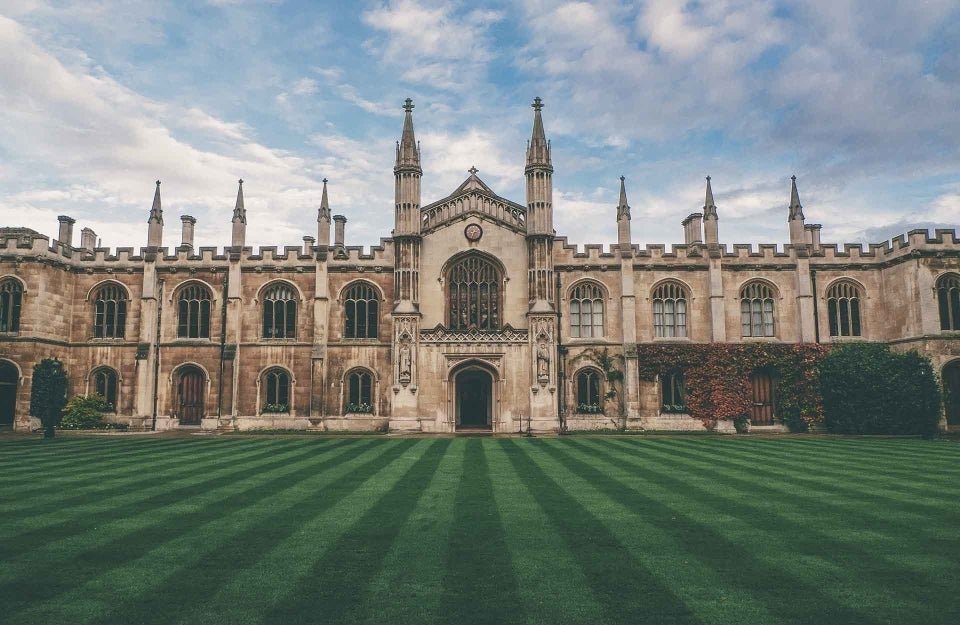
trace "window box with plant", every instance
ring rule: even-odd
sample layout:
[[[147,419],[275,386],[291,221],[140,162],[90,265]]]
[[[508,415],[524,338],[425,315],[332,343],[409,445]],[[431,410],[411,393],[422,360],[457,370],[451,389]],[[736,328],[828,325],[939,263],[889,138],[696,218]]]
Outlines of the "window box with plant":
[[[599,414],[603,412],[602,406],[598,404],[590,404],[582,403],[577,406],[577,413],[588,414]]]
[[[284,403],[268,403],[263,406],[262,414],[280,414],[289,413],[289,406]]]
[[[360,402],[362,403],[351,403],[347,404],[347,413],[352,413],[373,414],[373,406],[370,404]]]

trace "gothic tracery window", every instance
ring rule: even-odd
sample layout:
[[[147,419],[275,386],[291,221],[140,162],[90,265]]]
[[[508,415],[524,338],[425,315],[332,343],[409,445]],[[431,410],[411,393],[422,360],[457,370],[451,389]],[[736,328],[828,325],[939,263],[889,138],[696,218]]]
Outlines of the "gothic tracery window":
[[[602,412],[602,406],[600,390],[600,372],[594,369],[584,369],[577,373],[576,378],[576,390],[577,412],[582,413],[597,413]]]
[[[570,333],[572,338],[583,338],[600,337],[604,336],[603,309],[603,292],[597,284],[590,282],[582,282],[573,289],[570,296]]]
[[[210,338],[211,295],[208,289],[200,284],[190,284],[181,290],[178,296],[178,338]]]
[[[483,257],[474,255],[466,257],[455,264],[449,271],[448,277],[449,317],[450,328],[456,330],[468,330],[475,329],[485,331],[500,329],[500,276],[494,264]]]
[[[22,287],[19,281],[12,279],[8,279],[0,283],[0,332],[18,332],[19,328],[22,297]]]
[[[297,302],[296,294],[292,286],[282,282],[278,282],[265,291],[263,299],[263,339],[291,339],[296,337],[296,324]]]
[[[378,335],[378,319],[379,303],[378,294],[375,288],[367,283],[360,282],[352,285],[344,292],[345,325],[344,330],[344,338],[355,339],[376,339]]]
[[[861,336],[862,332],[861,323],[861,296],[860,289],[853,283],[849,281],[841,281],[832,285],[827,292],[829,327],[830,336]]]
[[[775,337],[774,326],[774,305],[773,292],[770,286],[762,282],[755,281],[747,284],[740,290],[742,337]]]
[[[347,404],[344,411],[350,413],[373,413],[373,401],[372,390],[373,392],[372,376],[368,370],[357,370],[351,371],[347,377]]]
[[[118,284],[108,283],[99,289],[95,297],[94,312],[94,338],[125,338],[125,325],[127,302],[126,291]]]
[[[116,371],[108,367],[100,367],[93,371],[92,376],[92,383],[93,391],[103,397],[106,402],[105,411],[110,412],[117,412],[117,397],[118,377]]]
[[[951,273],[941,276],[937,282],[937,290],[941,330],[960,330],[960,276]]]
[[[660,375],[661,395],[661,411],[667,413],[681,413],[686,411],[684,380],[682,371],[674,371]]]
[[[657,287],[653,295],[654,326],[656,338],[687,337],[687,298],[685,289],[679,284],[674,282],[665,282]]]
[[[267,371],[263,376],[262,383],[264,391],[263,394],[264,399],[263,412],[283,413],[289,412],[290,406],[290,376],[284,369],[275,368]]]

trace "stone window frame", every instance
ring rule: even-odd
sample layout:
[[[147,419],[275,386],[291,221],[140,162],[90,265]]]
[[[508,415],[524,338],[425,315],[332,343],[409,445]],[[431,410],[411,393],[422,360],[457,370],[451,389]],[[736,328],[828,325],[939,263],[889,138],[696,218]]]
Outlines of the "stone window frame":
[[[126,326],[129,303],[133,300],[127,287],[121,283],[114,280],[106,280],[95,285],[89,290],[89,295],[93,302],[93,340],[124,340],[126,336]]]
[[[831,282],[825,290],[825,298],[827,303],[828,331],[829,336],[834,339],[853,338],[861,338],[863,334],[863,302],[865,298],[865,289],[859,282],[847,277],[842,277]]]
[[[189,280],[177,286],[171,300],[176,304],[177,324],[177,339],[211,339],[214,317],[213,312],[216,299],[214,291],[210,285],[200,280]],[[183,322],[184,309],[182,305],[186,302],[197,302],[196,314],[188,307],[187,312],[187,323]],[[194,314],[200,318],[197,324],[197,336],[191,336],[190,320]],[[203,306],[206,302],[206,333],[203,332]],[[196,290],[207,296],[206,299],[193,297],[187,298],[186,295],[197,295]],[[186,334],[180,333],[186,327]]]
[[[688,285],[676,279],[670,278],[656,282],[651,290],[654,335],[654,339],[689,339],[689,306],[691,289]],[[673,320],[667,325],[668,316]]]
[[[596,367],[586,366],[576,371],[573,377],[573,388],[575,403],[575,412],[579,414],[602,414],[604,401],[604,381],[602,371]],[[592,394],[596,395],[595,402],[590,402]]]
[[[750,279],[739,288],[741,337],[746,338],[776,338],[779,327],[777,320],[777,308],[776,301],[779,297],[779,291],[773,283],[763,279]],[[744,320],[745,313],[749,320],[745,325]]]
[[[18,276],[3,276],[0,280],[0,334],[13,335],[19,334],[22,312],[23,297],[27,290],[25,284]]]
[[[352,341],[374,341],[379,340],[379,325],[381,318],[383,295],[378,286],[368,280],[356,279],[346,284],[341,290],[339,299],[343,310],[343,328],[342,339]],[[354,316],[360,303],[365,303],[366,329],[366,336],[355,336],[359,333],[355,318],[352,333],[349,327],[351,304],[353,304]],[[372,331],[370,325],[371,316],[374,321]],[[375,309],[371,312],[371,303]],[[361,295],[368,295],[360,299]],[[366,293],[360,292],[364,290],[368,291]]]
[[[88,393],[97,393],[103,396],[109,407],[102,412],[117,414],[119,411],[119,405],[121,394],[121,377],[118,370],[108,365],[99,365],[90,370],[88,377]],[[110,387],[109,383],[112,376],[112,393],[110,393]]]
[[[675,369],[658,375],[658,385],[660,397],[660,413],[686,414],[688,410],[686,399],[685,377],[682,369]]]
[[[363,414],[376,415],[376,400],[378,379],[374,371],[366,367],[359,366],[351,368],[344,373],[343,380],[343,414]],[[363,377],[368,379],[367,395],[364,397]],[[350,410],[351,406],[362,408],[366,406],[369,410],[360,409]]]
[[[567,290],[567,307],[570,318],[568,326],[571,339],[603,339],[606,335],[607,309],[606,304],[609,294],[605,286],[599,281],[588,278],[583,278],[573,283]],[[584,305],[585,301],[590,303],[590,324],[583,324]],[[596,321],[597,312],[595,307],[598,303],[600,308],[599,314],[600,320],[599,325]],[[584,328],[590,329],[589,336],[584,336]],[[587,293],[586,289],[592,289],[593,293]],[[595,332],[599,327],[599,335]],[[576,318],[577,323],[573,324]]]
[[[264,406],[282,404],[286,406],[286,411],[269,411],[273,413],[294,414],[293,406],[295,386],[295,379],[291,371],[285,367],[278,365],[271,365],[264,368],[258,376],[258,414],[265,414]],[[285,390],[281,386],[284,382],[286,386]]]
[[[260,339],[267,341],[297,340],[297,326],[299,314],[299,304],[302,298],[298,288],[292,283],[286,280],[272,280],[261,287],[258,299],[260,304],[261,311],[260,320]],[[282,290],[286,291],[284,298],[273,297],[273,295]],[[282,324],[277,323],[277,310],[281,311]],[[278,330],[282,332],[282,336],[276,336]],[[270,318],[268,322],[268,309]]]
[[[475,329],[482,332],[499,332],[504,326],[505,283],[506,279],[505,268],[499,260],[486,253],[472,250],[452,256],[443,267],[442,279],[444,284],[445,312],[444,318],[448,324],[449,329],[457,331],[470,331]],[[468,317],[465,323],[461,321],[455,322],[453,318],[457,311],[453,304],[453,289],[456,284],[451,275],[465,265],[472,262],[479,262],[483,264],[482,270],[489,270],[492,274],[492,278],[478,284],[475,301],[471,301],[474,295],[469,288],[469,282],[466,294],[466,303],[468,307],[474,303],[478,304],[477,323],[473,323],[472,314],[467,310]],[[480,316],[483,294],[481,286],[487,285],[487,306],[494,306],[494,317],[483,323]],[[459,298],[457,309],[463,302],[463,298]],[[476,267],[466,271],[478,271]]]
[[[955,331],[960,330],[960,275],[952,271],[939,275],[935,283],[935,288],[937,296],[938,314],[941,331]]]

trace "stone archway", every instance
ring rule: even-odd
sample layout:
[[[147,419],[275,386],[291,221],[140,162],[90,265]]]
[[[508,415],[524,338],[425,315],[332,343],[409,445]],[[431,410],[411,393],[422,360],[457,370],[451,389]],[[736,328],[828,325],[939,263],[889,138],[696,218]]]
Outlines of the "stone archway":
[[[453,377],[455,390],[454,403],[457,429],[493,429],[494,417],[494,376],[485,368],[478,366],[466,366],[455,373]]]
[[[17,397],[20,373],[16,365],[9,361],[4,360],[0,360],[0,427],[5,428],[13,426],[15,418]]]

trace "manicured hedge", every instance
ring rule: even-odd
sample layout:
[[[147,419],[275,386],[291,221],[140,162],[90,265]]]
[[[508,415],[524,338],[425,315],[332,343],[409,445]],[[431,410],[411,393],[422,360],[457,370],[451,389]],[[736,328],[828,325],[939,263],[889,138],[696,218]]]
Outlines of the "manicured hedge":
[[[931,436],[937,432],[940,416],[941,396],[930,360],[915,352],[899,353],[891,352],[885,344],[857,343],[842,346],[830,352],[820,364],[824,419],[824,425],[829,432],[847,434],[916,434]]]

